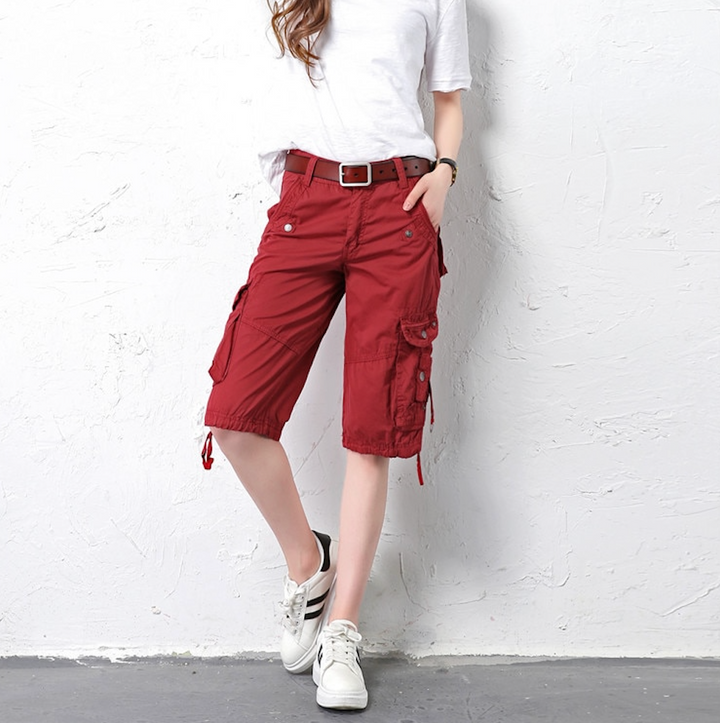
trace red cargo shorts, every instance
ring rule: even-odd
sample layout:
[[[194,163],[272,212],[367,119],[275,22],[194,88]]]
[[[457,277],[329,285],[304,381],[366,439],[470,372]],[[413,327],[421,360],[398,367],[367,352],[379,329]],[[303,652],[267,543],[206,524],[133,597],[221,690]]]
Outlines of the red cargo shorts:
[[[420,201],[410,213],[402,210],[403,201],[418,178],[407,178],[401,164],[395,163],[400,178],[360,187],[344,187],[338,182],[312,176],[314,157],[297,152],[310,159],[306,173],[284,172],[280,201],[268,211],[268,221],[247,281],[236,294],[223,336],[209,371],[214,382],[207,406],[205,425],[255,433],[278,440],[302,389],[321,340],[342,297],[346,295],[346,331],[344,349],[343,446],[356,452],[391,457],[410,457],[420,452],[430,385],[432,344],[438,333],[436,309],[443,266],[440,239]]]

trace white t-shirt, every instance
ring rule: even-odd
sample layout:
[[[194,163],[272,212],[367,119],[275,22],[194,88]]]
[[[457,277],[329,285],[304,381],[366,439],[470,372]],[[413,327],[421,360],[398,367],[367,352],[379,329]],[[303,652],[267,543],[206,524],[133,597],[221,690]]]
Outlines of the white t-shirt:
[[[415,155],[435,160],[436,150],[432,138],[426,133],[418,99],[422,72],[424,67],[427,90],[447,92],[469,88],[471,81],[469,66],[465,0],[332,0],[330,21],[319,38],[315,51],[321,58],[313,73],[315,86],[308,79],[304,64],[287,54],[271,64],[269,86],[264,84],[259,109],[257,136],[260,144],[260,161],[265,176],[278,193],[287,149],[301,149],[321,157],[343,162],[383,160],[395,156]]]

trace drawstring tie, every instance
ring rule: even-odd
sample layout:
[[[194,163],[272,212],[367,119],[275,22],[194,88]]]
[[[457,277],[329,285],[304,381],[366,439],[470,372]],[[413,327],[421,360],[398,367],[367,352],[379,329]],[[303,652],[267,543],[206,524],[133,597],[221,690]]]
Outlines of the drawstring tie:
[[[432,431],[435,419],[434,412],[434,405],[433,401],[432,388],[430,383],[428,380],[428,386],[430,406],[431,413],[430,422],[430,431]],[[421,461],[420,452],[418,452],[417,457],[417,471],[419,484],[424,487],[424,478],[422,472],[422,468]]]
[[[212,442],[213,436],[212,432],[209,432],[205,440],[201,454],[203,462],[203,466],[206,470],[210,470],[212,466],[214,459],[211,455],[213,450]]]
[[[432,431],[435,419],[433,398],[431,382],[428,379],[428,385],[430,405],[431,412],[430,425],[430,431]]]
[[[423,478],[421,462],[420,452],[418,452],[417,457],[417,471],[419,484],[422,486],[424,485],[424,478]]]

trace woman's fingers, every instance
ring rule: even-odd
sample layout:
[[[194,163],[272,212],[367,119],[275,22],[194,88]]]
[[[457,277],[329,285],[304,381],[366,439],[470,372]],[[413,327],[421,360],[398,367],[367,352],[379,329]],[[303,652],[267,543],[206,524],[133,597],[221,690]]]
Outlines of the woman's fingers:
[[[446,179],[442,176],[433,172],[422,177],[405,199],[403,206],[404,211],[410,211],[418,202],[422,202],[434,227],[438,228],[443,216],[445,202],[449,186]]]
[[[406,198],[403,204],[403,209],[407,211],[411,210],[416,204],[419,199],[424,195],[427,190],[427,184],[425,181],[426,176],[424,176],[413,188]]]

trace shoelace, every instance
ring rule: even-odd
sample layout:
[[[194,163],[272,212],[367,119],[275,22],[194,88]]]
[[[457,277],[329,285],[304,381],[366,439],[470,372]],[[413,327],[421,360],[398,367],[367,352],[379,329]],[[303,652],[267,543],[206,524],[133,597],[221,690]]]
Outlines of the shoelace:
[[[357,644],[362,640],[362,636],[356,631],[351,628],[345,626],[338,629],[327,627],[324,632],[323,649],[323,657],[328,656],[328,661],[336,661],[352,667],[357,664]]]
[[[286,577],[284,591],[284,599],[280,604],[280,609],[283,616],[283,626],[293,633],[297,630],[302,614],[305,599],[304,592],[292,579]]]

